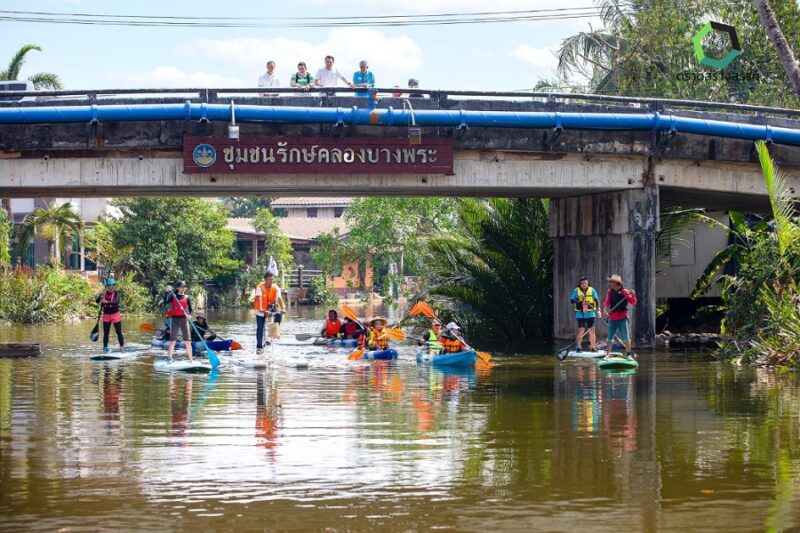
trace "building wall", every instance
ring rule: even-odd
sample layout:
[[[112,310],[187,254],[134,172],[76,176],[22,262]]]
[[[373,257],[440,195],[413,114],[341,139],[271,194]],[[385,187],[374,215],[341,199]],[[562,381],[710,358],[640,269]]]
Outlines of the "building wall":
[[[303,217],[309,217],[308,210],[310,208],[315,208],[317,212],[316,218],[335,218],[335,207],[326,207],[304,206],[302,207],[295,207],[287,208],[287,216],[292,218]]]

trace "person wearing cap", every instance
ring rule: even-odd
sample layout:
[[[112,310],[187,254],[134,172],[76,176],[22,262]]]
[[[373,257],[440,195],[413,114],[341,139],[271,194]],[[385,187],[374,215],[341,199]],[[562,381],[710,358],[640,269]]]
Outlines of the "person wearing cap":
[[[257,339],[257,354],[263,354],[265,325],[267,318],[271,317],[276,324],[280,324],[282,320],[282,315],[285,311],[285,308],[280,287],[275,284],[273,279],[274,275],[272,271],[267,270],[264,275],[264,280],[255,288],[254,308],[256,315],[257,329],[256,333]]]
[[[608,329],[607,340],[610,347],[613,343],[613,339],[617,334],[624,345],[626,350],[626,354],[630,359],[633,355],[628,329],[628,304],[633,305],[637,305],[637,300],[635,291],[624,288],[622,279],[620,275],[614,274],[608,278],[609,288],[604,301],[604,305],[608,319]]]
[[[451,322],[446,325],[445,332],[441,335],[442,350],[441,354],[457,353],[467,349],[459,334],[460,328],[455,322]]]
[[[376,316],[367,324],[370,328],[367,344],[370,350],[378,350],[380,351],[389,349],[389,339],[385,330],[387,321],[384,317]]]
[[[442,344],[440,339],[442,332],[442,323],[436,319],[432,319],[431,328],[417,341],[419,346],[424,346],[429,355],[439,355],[442,351]]]
[[[596,352],[596,335],[594,326],[595,318],[602,316],[599,307],[599,298],[597,292],[591,285],[586,277],[581,277],[577,287],[571,292],[570,301],[574,306],[577,322],[576,345],[576,351],[581,353],[584,334],[588,331],[590,351]]]
[[[104,292],[97,296],[95,300],[102,308],[103,334],[103,352],[109,351],[108,346],[110,329],[113,324],[120,348],[120,351],[124,351],[124,339],[122,331],[120,304],[120,294],[117,290],[116,281],[112,278],[106,279],[106,288]]]
[[[211,341],[216,339],[216,335],[211,331],[205,315],[203,312],[197,312],[193,327],[191,332],[192,342],[199,342],[202,340]]]
[[[179,281],[176,285],[176,289],[174,292],[168,285],[165,297],[164,303],[168,308],[167,316],[170,320],[170,333],[168,349],[168,356],[171,362],[173,356],[175,347],[180,332],[183,339],[189,361],[193,361],[189,321],[193,308],[190,296],[186,294],[187,290],[187,285],[185,281]]]

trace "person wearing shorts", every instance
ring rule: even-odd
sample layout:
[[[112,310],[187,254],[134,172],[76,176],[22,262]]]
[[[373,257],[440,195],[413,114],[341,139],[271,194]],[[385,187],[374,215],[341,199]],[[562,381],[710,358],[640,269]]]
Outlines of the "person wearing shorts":
[[[608,278],[609,284],[609,289],[604,301],[604,306],[607,310],[609,320],[607,338],[609,346],[612,346],[614,337],[617,336],[624,344],[628,358],[632,358],[634,356],[629,338],[628,329],[628,304],[636,306],[637,300],[635,291],[624,288],[621,276],[615,274]]]
[[[179,334],[181,334],[187,353],[188,360],[193,362],[190,330],[188,321],[193,309],[190,296],[186,294],[187,286],[184,281],[179,281],[175,292],[168,286],[165,299],[165,303],[168,307],[168,312],[167,314],[171,321],[170,328],[170,341],[168,347],[168,357],[171,362]]]
[[[576,352],[582,352],[582,340],[588,331],[590,351],[596,352],[596,336],[594,326],[595,318],[601,316],[598,304],[599,300],[597,292],[591,286],[587,278],[581,277],[577,286],[572,292],[570,299],[576,314],[577,325],[576,342]]]

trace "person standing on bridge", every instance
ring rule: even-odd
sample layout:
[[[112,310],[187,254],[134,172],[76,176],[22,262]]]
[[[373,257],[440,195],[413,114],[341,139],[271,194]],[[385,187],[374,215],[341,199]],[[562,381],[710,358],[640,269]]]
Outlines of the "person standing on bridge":
[[[334,68],[334,57],[331,55],[327,55],[324,60],[325,65],[317,71],[316,76],[314,81],[314,85],[320,87],[337,87],[340,79],[347,86],[352,87],[352,83],[343,76],[338,70]]]
[[[582,340],[588,329],[590,351],[596,352],[596,337],[594,325],[595,319],[601,316],[599,308],[599,298],[597,293],[586,277],[581,277],[578,286],[571,292],[570,301],[573,304],[577,319],[576,348],[577,353],[582,351]]]
[[[307,70],[306,62],[300,62],[297,66],[297,72],[290,77],[290,86],[300,90],[309,90],[314,83],[314,79]]]
[[[621,275],[614,274],[608,278],[610,287],[605,298],[604,304],[608,317],[608,330],[607,339],[609,347],[608,352],[610,355],[614,337],[618,334],[619,338],[624,344],[628,358],[633,358],[633,354],[629,338],[628,325],[628,304],[633,305],[637,305],[636,291],[624,289]]]
[[[275,66],[275,62],[270,60],[266,65],[266,72],[259,77],[258,82],[258,87],[272,88],[276,88],[280,86],[280,83],[278,79],[274,74]],[[263,93],[262,96],[268,95],[267,93]]]
[[[275,324],[280,324],[282,320],[282,314],[285,310],[280,287],[273,282],[273,272],[269,269],[265,272],[263,282],[259,283],[255,290],[254,307],[256,314],[257,329],[256,333],[257,339],[257,347],[256,354],[263,354],[265,325],[267,318],[271,316]]]
[[[375,79],[373,73],[368,70],[368,63],[365,59],[359,62],[359,70],[354,73],[352,85],[353,87],[366,88],[370,89],[375,87]],[[356,91],[354,96],[369,97],[372,91]]]

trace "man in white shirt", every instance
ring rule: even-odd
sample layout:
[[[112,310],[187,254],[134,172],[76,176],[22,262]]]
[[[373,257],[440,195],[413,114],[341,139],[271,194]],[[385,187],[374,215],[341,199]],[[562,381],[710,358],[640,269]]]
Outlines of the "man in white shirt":
[[[264,74],[259,77],[258,82],[258,87],[276,88],[280,86],[279,80],[274,76],[275,65],[275,61],[268,61],[266,65],[267,70]],[[267,94],[263,92],[262,96],[266,96]]]
[[[336,87],[340,78],[346,86],[352,87],[352,85],[348,79],[341,75],[339,71],[334,68],[334,57],[330,55],[325,57],[325,67],[318,70],[314,81],[315,86],[328,87]]]

